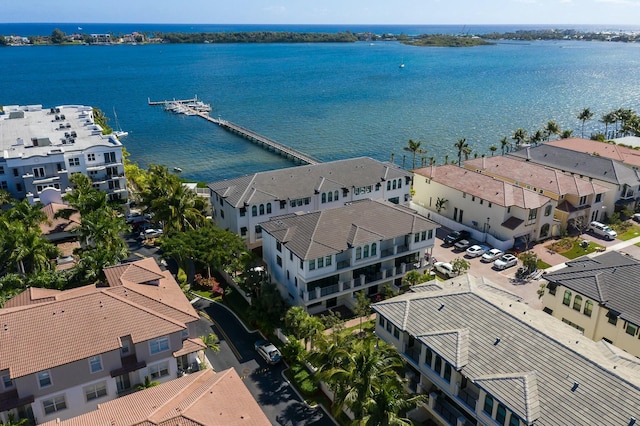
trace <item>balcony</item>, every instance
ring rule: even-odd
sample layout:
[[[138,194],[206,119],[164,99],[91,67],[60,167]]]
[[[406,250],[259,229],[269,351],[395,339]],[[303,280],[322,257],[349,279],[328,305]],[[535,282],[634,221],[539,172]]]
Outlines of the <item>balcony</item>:
[[[477,424],[466,418],[465,414],[459,410],[455,405],[448,397],[441,393],[440,393],[437,398],[433,407],[435,412],[450,425],[458,425],[458,419],[462,418],[466,420],[461,425],[468,426],[473,426]]]
[[[122,357],[121,360],[122,367],[111,371],[110,373],[111,377],[117,377],[140,369],[146,367],[146,362],[137,360],[136,354],[126,356]]]
[[[479,394],[472,392],[469,388],[465,388],[460,390],[458,394],[458,399],[460,400],[473,411],[475,411],[477,402],[479,398]]]
[[[421,348],[420,344],[415,346],[411,347],[405,349],[404,354],[405,355],[416,364],[418,365],[419,363],[420,356],[421,352]]]
[[[345,269],[351,266],[351,262],[352,261],[348,260],[337,261],[337,268],[338,270]]]

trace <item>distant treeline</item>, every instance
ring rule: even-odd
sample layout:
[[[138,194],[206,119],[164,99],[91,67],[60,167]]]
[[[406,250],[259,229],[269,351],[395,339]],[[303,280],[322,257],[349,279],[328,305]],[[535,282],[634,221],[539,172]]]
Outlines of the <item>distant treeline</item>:
[[[484,45],[490,45],[495,43],[488,42],[478,37],[448,35],[439,34],[435,35],[423,35],[414,37],[401,43],[417,46],[453,47],[470,47]]]
[[[154,33],[154,38],[160,39],[164,42],[177,44],[182,43],[307,43],[330,42],[353,42],[357,41],[356,35],[350,32],[330,33],[313,33],[279,32],[262,31],[260,32],[240,32],[218,33]]]
[[[603,41],[634,42],[640,41],[640,36],[636,34],[619,33],[619,34],[595,32],[583,32],[575,30],[567,30],[556,29],[552,30],[525,30],[513,32],[483,34],[481,37],[485,39],[496,40],[519,40],[523,41],[546,40],[566,40]]]

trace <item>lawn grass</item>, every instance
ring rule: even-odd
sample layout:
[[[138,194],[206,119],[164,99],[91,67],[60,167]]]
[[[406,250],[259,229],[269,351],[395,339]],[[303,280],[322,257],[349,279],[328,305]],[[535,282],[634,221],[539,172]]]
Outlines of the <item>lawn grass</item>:
[[[561,252],[560,254],[570,259],[575,259],[584,255],[592,253],[596,251],[600,248],[603,248],[603,246],[592,241],[589,241],[589,246],[586,248],[582,248],[580,244],[583,240],[579,239],[574,241],[571,249],[567,251]]]
[[[550,267],[551,265],[539,259],[537,261],[537,269],[540,270],[545,269]]]
[[[203,290],[195,290],[191,289],[190,292],[195,294],[201,297],[212,300],[219,301],[222,299],[219,295],[213,296],[211,291]]]
[[[640,236],[640,226],[633,224],[623,233],[619,233],[617,237],[619,239],[623,241],[625,241]]]

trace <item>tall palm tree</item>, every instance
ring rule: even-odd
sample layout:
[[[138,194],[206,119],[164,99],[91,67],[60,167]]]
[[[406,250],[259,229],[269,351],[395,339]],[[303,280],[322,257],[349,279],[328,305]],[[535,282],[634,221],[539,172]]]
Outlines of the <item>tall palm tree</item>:
[[[573,131],[572,129],[564,129],[561,135],[561,139],[566,139],[572,137]]]
[[[401,417],[400,414],[413,406],[417,401],[423,401],[427,398],[426,394],[415,395],[410,395],[401,387],[394,382],[389,381],[383,384],[368,401],[365,402],[364,416],[351,424],[362,426],[375,426],[379,425],[392,426],[409,426],[414,425],[410,419]]]
[[[219,339],[218,337],[215,333],[211,332],[210,333],[206,335],[200,336],[200,338],[208,349],[215,353],[219,352],[220,350]]]
[[[497,146],[493,145],[492,144],[489,148],[490,152],[492,157],[497,150],[498,149]]]
[[[602,115],[601,120],[601,122],[605,124],[605,129],[604,136],[605,134],[605,139],[609,139],[608,129],[608,125],[614,123],[618,120],[617,119],[615,111],[613,111]]]
[[[466,143],[466,138],[460,138],[454,145],[454,146],[458,151],[458,165],[461,166],[463,152],[464,154],[469,148],[469,146],[467,142]]]
[[[407,146],[403,147],[403,150],[412,153],[413,158],[412,163],[412,169],[415,169],[416,163],[416,158],[417,154],[422,154],[428,152],[425,150],[421,149],[421,142],[419,141],[414,141],[410,139]]]
[[[536,132],[532,134],[529,141],[535,145],[537,145],[543,141],[544,141],[545,137],[545,133],[541,130],[537,130]]]
[[[558,135],[562,132],[559,126],[555,121],[551,120],[552,121],[549,121],[545,127],[545,133],[547,136],[547,141],[549,141],[551,136],[554,135]]]
[[[510,146],[510,142],[509,142],[507,137],[503,137],[500,141],[502,153],[503,157],[505,153],[505,148],[507,148]]]
[[[513,134],[511,137],[516,143],[516,149],[520,149],[520,145],[524,144],[527,140],[528,139],[526,130],[522,128],[518,128]]]
[[[584,137],[584,129],[586,121],[590,120],[593,118],[594,114],[590,109],[591,108],[585,108],[578,114],[577,118],[582,121],[581,136],[583,139]]]

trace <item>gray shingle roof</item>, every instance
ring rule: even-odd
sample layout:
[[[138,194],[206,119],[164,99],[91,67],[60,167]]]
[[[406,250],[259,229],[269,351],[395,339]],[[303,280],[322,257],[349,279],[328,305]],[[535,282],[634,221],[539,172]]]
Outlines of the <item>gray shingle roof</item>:
[[[378,161],[368,157],[349,159],[262,172],[237,178],[209,183],[208,187],[219,195],[225,198],[232,205],[237,208],[245,205],[252,205],[275,200],[287,200],[307,197],[315,193],[338,190],[345,188],[360,187],[371,185],[393,179],[402,178],[411,178],[412,174],[390,163]]]
[[[583,257],[566,263],[566,268],[543,275],[545,279],[552,283],[558,284],[583,295],[619,313],[622,319],[630,321],[635,324],[640,325],[640,283],[637,278],[640,274],[640,261],[614,251],[609,251],[593,257]]]
[[[544,313],[500,295],[480,283],[483,279],[453,279],[440,291],[429,291],[405,294],[373,305],[373,309],[396,326],[414,336],[453,330],[469,329],[468,363],[461,368],[462,373],[526,420],[536,420],[535,425],[583,425],[602,424],[627,426],[631,417],[640,417],[640,372],[604,350],[602,345],[583,336],[577,331]],[[452,339],[444,352],[452,353],[455,343]],[[579,386],[572,391],[575,382]]]
[[[626,184],[632,186],[637,186],[640,181],[637,171],[623,164],[612,159],[588,154],[545,144],[520,150],[507,154],[510,156],[553,167],[569,173],[573,173],[620,185]]]
[[[303,214],[291,214],[275,217],[261,225],[264,230],[273,236],[301,259],[312,259],[341,252],[355,246],[419,232],[438,229],[439,225],[419,215],[413,210],[384,201],[362,200],[341,207]]]

